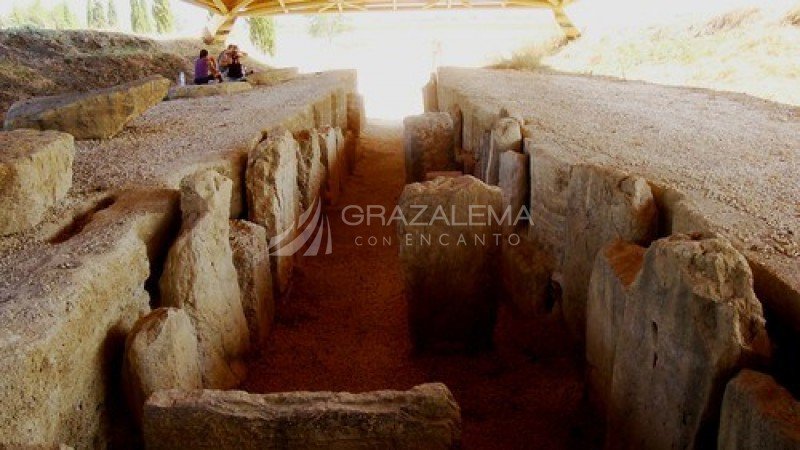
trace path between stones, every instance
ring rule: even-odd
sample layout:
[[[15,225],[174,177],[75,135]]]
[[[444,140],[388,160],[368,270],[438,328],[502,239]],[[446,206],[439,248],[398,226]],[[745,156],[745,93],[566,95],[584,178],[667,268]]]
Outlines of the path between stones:
[[[523,342],[519,338],[520,324],[510,325],[509,316],[502,307],[496,337],[496,350],[479,356],[445,355],[420,357],[412,355],[406,325],[406,311],[394,226],[371,225],[351,226],[344,223],[341,212],[346,205],[381,205],[391,212],[404,185],[402,145],[402,124],[398,122],[370,122],[361,139],[361,156],[355,173],[348,181],[338,206],[327,210],[333,238],[333,254],[324,256],[304,257],[296,271],[290,295],[278,304],[275,326],[261,354],[250,363],[250,373],[242,389],[252,392],[311,391],[325,390],[359,392],[382,389],[407,389],[424,382],[441,381],[451,389],[462,409],[464,449],[513,448],[564,449],[600,447],[599,428],[583,403],[583,374],[582,357],[563,345],[566,339],[560,327],[547,320],[523,325],[529,338]],[[369,236],[376,236],[379,245],[369,247],[366,242]],[[364,246],[355,245],[357,236],[362,236]],[[393,242],[384,246],[384,237]]]

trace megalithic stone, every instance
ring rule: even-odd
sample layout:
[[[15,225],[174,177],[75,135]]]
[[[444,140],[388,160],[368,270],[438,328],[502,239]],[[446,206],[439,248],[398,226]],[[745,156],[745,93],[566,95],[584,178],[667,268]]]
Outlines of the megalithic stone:
[[[407,183],[424,181],[425,173],[435,171],[448,171],[456,169],[455,158],[455,150],[453,142],[453,124],[452,119],[448,113],[427,113],[422,115],[405,117],[404,122],[404,140],[406,179]]]
[[[491,131],[491,135],[488,155],[488,159],[486,165],[485,181],[491,185],[498,185],[500,174],[500,156],[504,153],[510,151],[522,153],[522,135],[520,125],[516,119],[510,118],[502,118],[497,121]]]

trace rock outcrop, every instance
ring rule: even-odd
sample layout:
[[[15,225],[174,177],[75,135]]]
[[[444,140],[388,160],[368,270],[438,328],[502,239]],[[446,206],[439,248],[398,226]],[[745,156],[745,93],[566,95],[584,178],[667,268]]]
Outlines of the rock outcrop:
[[[566,231],[567,241],[561,269],[563,276],[563,311],[565,320],[570,330],[579,342],[583,342],[586,326],[586,309],[587,289],[595,257],[602,247],[616,239],[645,244],[655,237],[657,230],[657,209],[649,186],[643,178],[629,175],[617,170],[588,165],[578,165],[573,168],[569,186],[566,221]]]
[[[268,449],[335,449],[359,448],[444,450],[456,448],[460,445],[461,429],[460,410],[449,390],[443,384],[424,384],[407,391],[378,391],[359,394],[322,392],[296,392],[259,395],[236,391],[161,391],[151,397],[145,407],[144,433],[145,447],[152,450],[165,449],[173,450],[205,448]]]
[[[181,208],[183,219],[180,234],[169,250],[160,283],[162,305],[184,309],[191,319],[197,333],[203,386],[207,388],[224,389],[235,387],[244,378],[244,368],[239,361],[247,351],[250,337],[242,306],[241,295],[229,240],[229,214],[232,182],[228,179],[211,170],[190,175],[181,181]]]
[[[522,136],[520,124],[517,120],[510,118],[504,118],[497,121],[490,134],[490,141],[488,149],[488,158],[486,165],[485,181],[491,185],[498,185],[500,177],[500,165],[501,155],[506,152],[511,152],[522,153]]]
[[[735,450],[764,449],[787,450],[800,448],[800,404],[791,393],[777,383],[771,376],[749,370],[744,370],[728,383],[723,400],[717,446],[718,450]]]
[[[39,224],[49,208],[65,197],[72,184],[72,168],[75,151],[73,137],[68,134],[52,131],[16,130],[9,132],[0,132],[0,210],[0,235],[6,235],[26,230]]]
[[[126,338],[123,380],[129,405],[138,421],[141,421],[143,405],[150,395],[159,390],[178,389],[185,390],[202,389],[202,380],[200,370],[197,337],[191,320],[184,310],[173,308],[159,308],[138,320]]]
[[[248,212],[250,221],[265,227],[270,244],[284,245],[292,241],[296,235],[297,223],[300,212],[300,198],[297,179],[299,146],[290,133],[286,131],[274,133],[250,152],[247,163],[246,178]],[[281,294],[288,289],[293,271],[293,255],[277,254],[271,261],[273,276],[273,287]]]
[[[25,128],[62,131],[71,134],[77,139],[106,139],[112,137],[121,131],[127,123],[164,99],[170,86],[170,80],[160,76],[152,76],[141,80],[101,90],[48,97],[36,98],[15,103],[6,114],[5,123],[6,130]]]
[[[259,71],[248,75],[247,80],[250,84],[255,85],[271,86],[291,80],[297,77],[299,72],[297,67],[290,67],[288,68],[271,69],[263,71]]]
[[[499,287],[496,271],[499,261],[499,243],[500,224],[490,218],[490,209],[498,215],[502,204],[500,189],[488,186],[470,175],[457,178],[438,178],[432,181],[407,185],[398,202],[406,220],[398,222],[398,240],[400,244],[400,257],[409,309],[409,326],[413,343],[417,349],[423,350],[431,344],[452,343],[481,348],[490,344],[495,320]]]
[[[194,85],[176,86],[169,89],[169,99],[174,100],[178,99],[206,97],[210,96],[227,95],[244,92],[248,91],[252,89],[252,85],[245,82],[226,82],[222,83],[199,85]]]
[[[258,351],[270,332],[274,318],[275,310],[268,243],[265,229],[261,226],[244,220],[232,220],[230,226],[230,241],[233,257],[233,262],[237,272],[243,308],[249,331],[251,349]]]
[[[753,292],[751,271],[745,259],[724,238],[714,237],[676,235],[654,242],[646,252],[640,273],[631,285],[616,343],[606,442],[610,448],[690,449],[710,448],[717,434],[716,423],[727,378],[751,359],[766,352],[768,345],[761,306]]]
[[[294,137],[298,143],[299,152],[297,161],[298,165],[297,181],[300,198],[300,210],[304,211],[311,207],[320,197],[326,177],[326,170],[322,158],[319,133],[314,129],[295,133]]]
[[[439,171],[447,171],[456,169],[455,160],[455,152],[453,138],[453,121],[448,113],[427,113],[422,115],[405,117],[404,122],[404,142],[406,181],[408,183],[424,181],[426,172]]]

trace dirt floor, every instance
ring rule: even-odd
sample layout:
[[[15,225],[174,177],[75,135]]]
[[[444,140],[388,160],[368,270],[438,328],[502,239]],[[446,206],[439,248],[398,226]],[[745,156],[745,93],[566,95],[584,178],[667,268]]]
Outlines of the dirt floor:
[[[403,187],[402,126],[399,122],[370,123],[361,141],[361,156],[355,175],[350,178],[338,208],[328,209],[333,239],[333,255],[303,258],[296,273],[290,295],[279,303],[275,327],[260,357],[253,361],[244,389],[259,393],[299,390],[325,390],[358,392],[380,389],[406,389],[423,382],[442,381],[452,390],[462,409],[464,449],[502,449],[525,448],[551,449],[600,447],[599,427],[583,401],[582,357],[569,347],[561,326],[555,319],[543,319],[538,323],[515,323],[507,311],[501,310],[494,351],[472,356],[460,355],[412,356],[406,325],[406,310],[394,228],[375,223],[370,226],[348,226],[342,221],[341,208],[345,205],[381,205],[392,209]],[[356,245],[356,236],[377,236],[378,246]],[[522,342],[518,337],[521,327],[530,336]],[[393,239],[390,245],[383,245],[383,238]]]

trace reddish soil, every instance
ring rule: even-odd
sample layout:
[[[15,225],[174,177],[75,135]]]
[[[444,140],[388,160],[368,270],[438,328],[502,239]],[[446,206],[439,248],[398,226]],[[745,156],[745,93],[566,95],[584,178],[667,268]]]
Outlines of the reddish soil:
[[[362,138],[360,159],[355,175],[349,179],[339,207],[327,210],[334,242],[332,255],[307,257],[300,261],[290,294],[279,302],[275,327],[260,356],[251,362],[249,377],[244,386],[247,391],[260,393],[299,390],[323,390],[359,392],[382,389],[407,389],[420,383],[436,381],[443,382],[451,389],[462,409],[463,425],[463,447],[467,449],[502,449],[525,448],[550,449],[601,447],[599,428],[585,405],[582,358],[568,344],[562,328],[556,319],[544,318],[532,323],[520,323],[506,308],[501,308],[494,351],[471,356],[455,354],[430,356],[412,355],[406,324],[406,310],[394,227],[380,224],[349,226],[341,220],[342,205],[381,205],[391,211],[404,185],[401,123],[371,123]],[[377,237],[377,246],[355,245],[357,236]],[[384,246],[384,238],[393,241]]]

